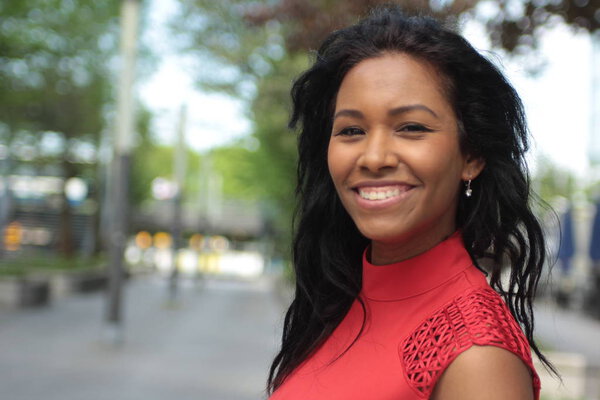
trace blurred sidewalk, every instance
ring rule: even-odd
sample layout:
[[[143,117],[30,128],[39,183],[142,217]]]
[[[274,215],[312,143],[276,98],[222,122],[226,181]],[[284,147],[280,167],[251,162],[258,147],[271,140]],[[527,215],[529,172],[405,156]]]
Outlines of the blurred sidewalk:
[[[232,281],[206,281],[197,286],[190,281],[182,282],[180,289],[180,302],[177,307],[167,306],[167,281],[156,277],[137,277],[130,282],[125,295],[125,343],[119,347],[110,346],[103,338],[104,294],[73,297],[56,302],[48,308],[0,313],[0,376],[1,398],[8,400],[172,400],[254,400],[263,398],[268,367],[276,349],[280,332],[283,308],[273,291],[271,282],[267,279],[250,282]]]
[[[540,340],[542,345],[558,351],[579,353],[585,356],[589,364],[600,367],[600,321],[587,316],[579,311],[561,308],[548,301],[536,303],[535,310],[535,321],[536,337]]]
[[[125,293],[125,343],[119,347],[110,346],[103,338],[104,294],[97,294],[71,297],[57,301],[48,308],[0,313],[0,376],[1,398],[9,400],[172,400],[262,400],[268,366],[277,348],[284,308],[292,293],[268,278],[251,281],[208,280],[197,284],[190,280],[181,280],[179,306],[167,306],[167,280],[155,276],[135,277],[129,284]],[[551,392],[561,393],[561,398],[598,399],[600,362],[600,322],[572,311],[556,308],[552,303],[536,303],[536,337],[545,349],[576,354],[566,358],[575,361],[576,368],[560,366],[565,385],[556,389],[557,384],[538,367],[545,389]],[[551,360],[563,363],[565,356],[548,353]],[[586,393],[575,398],[572,393]]]
[[[600,321],[592,318],[579,311],[560,308],[550,301],[539,301],[535,307],[535,336],[544,353],[559,371],[563,382],[561,383],[553,377],[539,363],[536,368],[542,380],[542,398],[549,399],[573,399],[600,400]]]

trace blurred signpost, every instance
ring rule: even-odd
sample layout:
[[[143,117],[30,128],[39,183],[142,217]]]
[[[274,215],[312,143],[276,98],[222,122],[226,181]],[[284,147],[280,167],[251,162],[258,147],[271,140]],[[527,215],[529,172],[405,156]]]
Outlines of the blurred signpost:
[[[130,163],[134,125],[134,102],[133,87],[136,61],[139,13],[139,0],[122,0],[120,51],[121,69],[118,90],[116,124],[115,134],[113,140],[113,154],[111,164],[111,178],[108,186],[110,203],[108,207],[110,211],[109,222],[109,261],[108,302],[106,312],[106,319],[109,337],[115,344],[122,340],[122,287],[124,274],[123,265],[123,254],[127,236],[128,194]]]
[[[174,170],[176,186],[177,189],[173,198],[172,246],[173,252],[172,263],[172,267],[170,275],[169,290],[169,302],[174,305],[177,300],[178,282],[179,278],[178,261],[178,250],[181,246],[182,238],[182,214],[183,192],[185,181],[187,158],[185,141],[186,107],[182,106],[180,112],[177,128],[177,142],[174,157]]]

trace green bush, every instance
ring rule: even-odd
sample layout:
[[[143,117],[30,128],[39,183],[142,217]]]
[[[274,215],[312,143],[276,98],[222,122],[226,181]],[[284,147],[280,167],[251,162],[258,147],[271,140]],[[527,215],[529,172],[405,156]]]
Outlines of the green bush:
[[[104,257],[96,257],[92,258],[86,257],[78,257],[68,258],[55,255],[50,256],[38,255],[33,255],[29,256],[21,256],[14,258],[10,258],[0,259],[0,276],[6,276],[21,277],[34,274],[34,275],[48,273],[52,273],[70,271],[75,271],[96,270],[104,268],[106,261]]]

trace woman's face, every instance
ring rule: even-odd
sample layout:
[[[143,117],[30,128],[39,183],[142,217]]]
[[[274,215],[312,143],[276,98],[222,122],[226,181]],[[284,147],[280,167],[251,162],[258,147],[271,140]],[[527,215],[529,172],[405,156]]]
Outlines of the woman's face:
[[[440,86],[440,78],[429,64],[401,53],[389,53],[379,57],[362,61],[350,70],[342,81],[336,100],[334,118],[328,151],[328,164],[330,173],[341,201],[362,234],[372,240],[371,261],[376,264],[384,264],[412,257],[431,248],[455,231],[455,218],[461,181],[475,178],[483,166],[481,161],[462,154],[460,149],[456,117]]]

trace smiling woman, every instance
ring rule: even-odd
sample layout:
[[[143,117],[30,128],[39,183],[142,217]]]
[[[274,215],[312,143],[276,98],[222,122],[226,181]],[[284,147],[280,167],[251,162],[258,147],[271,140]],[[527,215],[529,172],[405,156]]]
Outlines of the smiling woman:
[[[291,125],[300,124],[298,179],[299,207],[294,241],[295,297],[285,317],[282,346],[270,370],[269,387],[272,400],[312,399],[538,399],[540,383],[532,362],[530,347],[545,362],[533,339],[532,301],[544,261],[544,238],[539,224],[529,207],[529,183],[524,159],[528,138],[522,106],[518,95],[496,67],[472,48],[463,38],[428,17],[405,17],[396,6],[381,8],[356,25],[334,32],[324,42],[312,67],[297,79],[292,90],[294,105]],[[499,273],[505,268],[511,271],[508,287],[503,287]],[[485,271],[478,263],[488,257]]]
[[[403,53],[390,53],[361,62],[350,70],[343,80],[337,95],[333,127],[328,152],[329,171],[342,203],[361,233],[372,240],[371,261],[376,264],[387,264],[409,258],[430,249],[457,230],[455,222],[459,188],[458,181],[475,179],[483,167],[483,160],[463,154],[459,146],[458,126],[454,112],[440,88],[440,83],[434,68]]]

